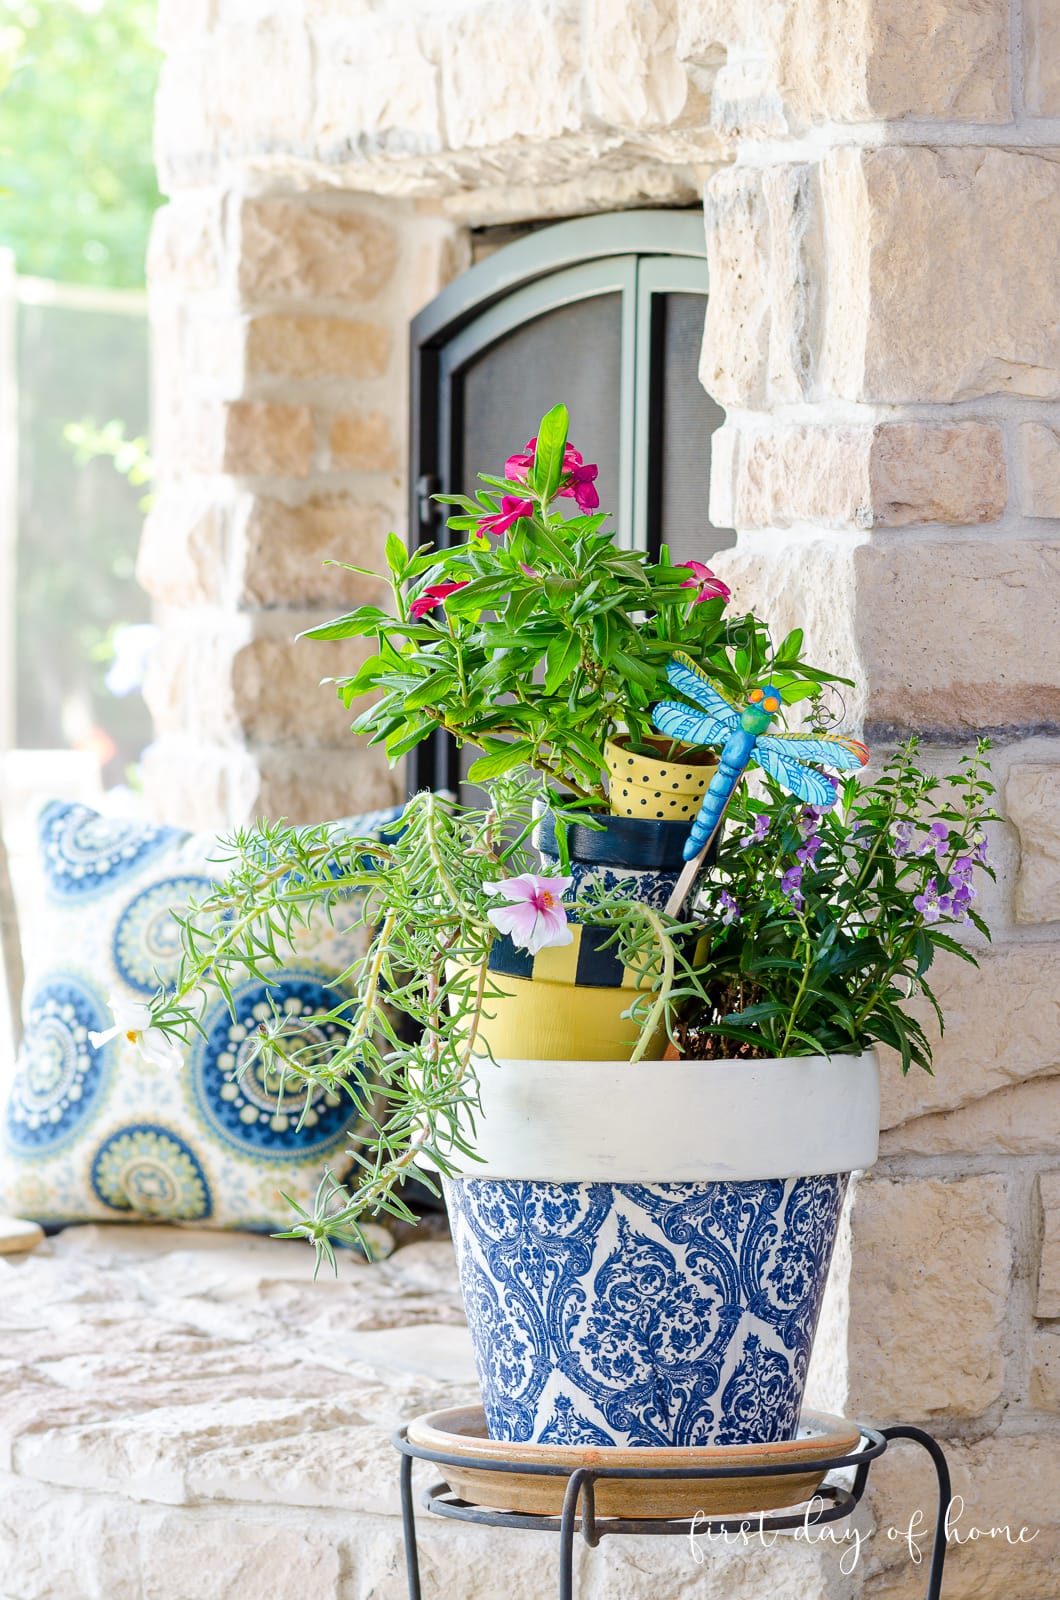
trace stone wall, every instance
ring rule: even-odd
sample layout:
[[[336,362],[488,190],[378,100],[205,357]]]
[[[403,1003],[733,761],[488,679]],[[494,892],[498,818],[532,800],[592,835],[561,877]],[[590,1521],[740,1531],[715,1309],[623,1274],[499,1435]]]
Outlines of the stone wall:
[[[163,493],[146,531],[141,571],[164,616],[167,644],[151,689],[159,736],[147,766],[153,805],[170,817],[238,821],[260,810],[307,820],[378,802],[394,781],[354,747],[320,677],[340,670],[338,647],[291,644],[297,629],[363,591],[361,580],[320,570],[327,554],[369,564],[387,525],[402,527],[407,319],[469,258],[468,224],[515,222],[637,204],[704,202],[712,284],[701,377],[728,412],[714,446],[713,521],[739,528],[739,543],[717,563],[738,593],[783,625],[798,616],[817,654],[852,670],[866,687],[856,713],[878,747],[912,726],[926,731],[928,759],[942,770],[981,728],[997,739],[999,880],[988,907],[996,932],[978,974],[955,963],[939,975],[951,1022],[932,1079],[887,1069],[882,1163],[854,1196],[849,1265],[837,1278],[821,1375],[830,1398],[853,1414],[922,1421],[947,1440],[968,1524],[1026,1523],[1042,1529],[1031,1545],[967,1544],[953,1552],[950,1600],[1048,1600],[1059,1553],[1053,1480],[1060,1435],[1060,1030],[1057,1026],[1060,906],[1058,576],[1060,561],[1060,375],[1055,247],[1060,221],[1060,52],[1052,0],[563,0],[169,0],[161,9],[168,58],[159,105],[159,163],[171,203],[159,218],[152,254]],[[832,1565],[813,1592],[911,1599],[925,1588],[903,1545],[879,1536],[849,1581]],[[928,1498],[897,1452],[880,1470],[879,1518]]]

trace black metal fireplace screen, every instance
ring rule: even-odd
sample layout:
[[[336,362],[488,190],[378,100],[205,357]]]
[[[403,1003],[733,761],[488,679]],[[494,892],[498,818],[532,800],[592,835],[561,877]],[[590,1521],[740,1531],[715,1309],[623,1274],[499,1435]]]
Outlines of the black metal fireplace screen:
[[[444,515],[430,497],[437,492],[469,492],[477,469],[501,472],[506,456],[526,443],[546,409],[562,398],[571,414],[573,443],[598,465],[601,506],[615,515],[622,543],[655,551],[665,542],[673,560],[704,559],[733,542],[732,530],[712,527],[708,515],[711,439],[724,414],[699,383],[698,366],[708,286],[701,212],[653,210],[585,217],[539,230],[498,251],[454,281],[416,317],[411,330],[411,541],[446,543]],[[461,763],[451,741],[440,735],[418,747],[411,760],[411,787],[458,791]]]

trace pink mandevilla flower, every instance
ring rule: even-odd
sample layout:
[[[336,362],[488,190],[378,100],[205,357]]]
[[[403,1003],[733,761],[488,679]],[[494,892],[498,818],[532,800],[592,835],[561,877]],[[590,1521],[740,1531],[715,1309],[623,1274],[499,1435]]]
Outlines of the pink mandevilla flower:
[[[502,499],[501,510],[480,519],[478,531],[499,536],[507,532],[515,522],[522,518],[531,516],[534,508],[533,502],[505,495]]]
[[[726,601],[731,598],[731,591],[725,583],[716,577],[710,568],[695,559],[678,564],[692,575],[682,583],[680,587],[692,587],[697,589],[697,593],[693,600],[693,604],[699,604],[715,598],[720,598]]]
[[[421,618],[443,602],[452,593],[464,587],[469,580],[461,580],[452,582],[430,585],[424,591],[410,606],[410,616],[415,619]]]
[[[488,894],[501,897],[508,903],[487,911],[488,920],[502,933],[509,935],[515,945],[534,954],[547,947],[568,945],[573,942],[573,935],[561,897],[571,887],[571,877],[554,876],[549,877],[528,873],[513,878],[487,882],[483,886]]]

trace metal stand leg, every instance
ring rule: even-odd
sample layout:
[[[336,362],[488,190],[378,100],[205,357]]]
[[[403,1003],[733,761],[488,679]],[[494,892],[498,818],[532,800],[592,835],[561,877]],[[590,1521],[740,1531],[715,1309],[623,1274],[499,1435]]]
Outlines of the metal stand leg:
[[[879,1430],[887,1440],[905,1439],[920,1445],[927,1451],[935,1467],[938,1489],[938,1505],[926,1600],[941,1600],[943,1571],[947,1547],[946,1530],[946,1519],[951,1500],[951,1483],[947,1460],[941,1447],[934,1438],[919,1428],[909,1425],[896,1425]]]
[[[400,1475],[400,1495],[408,1592],[408,1600],[421,1600],[421,1592],[414,1507],[412,1489],[412,1475],[413,1457],[402,1453]]]
[[[579,1468],[570,1475],[565,1493],[560,1528],[560,1547],[559,1600],[573,1600],[573,1547],[579,1500],[583,1496],[582,1525],[583,1538],[590,1547],[595,1547],[599,1541],[595,1525],[594,1476],[588,1469]]]

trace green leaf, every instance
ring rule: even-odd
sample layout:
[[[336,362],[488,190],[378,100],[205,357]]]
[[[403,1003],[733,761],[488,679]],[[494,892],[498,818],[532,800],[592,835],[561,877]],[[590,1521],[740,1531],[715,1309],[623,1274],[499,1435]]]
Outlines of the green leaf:
[[[786,665],[797,661],[802,647],[804,635],[802,628],[796,628],[789,633],[782,642],[777,652],[775,660],[777,665]]]
[[[527,740],[519,740],[512,743],[500,751],[480,757],[471,766],[466,776],[470,782],[483,782],[501,775],[531,761],[534,754],[534,744]]]
[[[544,688],[546,695],[553,695],[574,673],[580,661],[581,655],[581,643],[577,634],[557,635],[549,645],[546,654],[546,676]]]
[[[563,473],[563,461],[568,429],[568,415],[565,405],[559,404],[551,409],[542,420],[539,426],[534,460],[529,479],[530,486],[547,502],[551,500],[559,486]]]
[[[386,613],[375,607],[365,606],[352,613],[303,632],[299,637],[321,640],[329,640],[356,637],[372,632],[381,626],[391,626],[394,620]]]
[[[385,554],[387,563],[396,580],[400,580],[405,571],[408,561],[408,554],[403,540],[395,532],[391,531],[387,535],[385,545]]]

